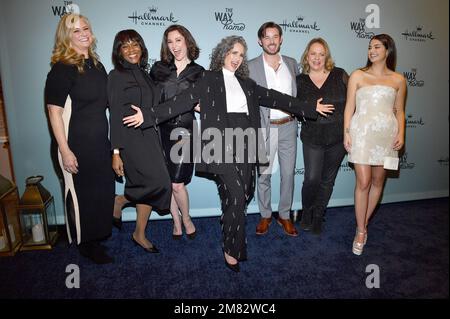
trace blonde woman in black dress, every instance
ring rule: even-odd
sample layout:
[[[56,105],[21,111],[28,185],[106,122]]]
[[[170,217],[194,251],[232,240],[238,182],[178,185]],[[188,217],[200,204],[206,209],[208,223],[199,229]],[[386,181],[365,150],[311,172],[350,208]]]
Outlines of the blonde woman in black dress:
[[[328,45],[323,38],[315,38],[309,42],[301,58],[302,74],[297,76],[297,98],[314,100],[322,97],[325,103],[333,104],[335,108],[334,112],[325,116],[319,116],[316,121],[303,121],[301,128],[301,137],[303,148],[303,155],[305,172],[302,190],[302,218],[300,226],[305,231],[311,230],[315,234],[321,234],[323,216],[327,207],[340,166],[346,152],[343,146],[343,117],[346,99],[348,75],[344,69],[335,66]]]
[[[59,157],[65,184],[66,221],[69,243],[74,237],[81,254],[100,264],[113,262],[113,258],[107,254],[99,241],[111,235],[111,217],[114,201],[114,173],[111,168],[110,143],[108,137],[108,123],[106,115],[107,103],[106,89],[107,83],[107,74],[94,49],[96,41],[87,18],[80,15],[71,14],[63,16],[58,24],[52,58],[52,68],[48,75],[45,90],[45,97],[52,129],[58,145]]]

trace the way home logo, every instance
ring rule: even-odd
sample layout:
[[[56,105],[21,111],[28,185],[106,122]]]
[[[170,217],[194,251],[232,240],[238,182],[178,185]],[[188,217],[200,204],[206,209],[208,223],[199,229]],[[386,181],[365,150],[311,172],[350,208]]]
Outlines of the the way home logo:
[[[444,157],[440,157],[437,161],[438,162],[440,166],[447,166],[448,168],[449,164],[449,156],[442,156]]]
[[[360,18],[359,21],[354,21],[350,22],[350,28],[352,29],[350,30],[355,32],[357,38],[366,39],[371,39],[375,34],[374,32],[370,32],[366,30],[365,18]]]
[[[421,26],[417,26],[411,31],[408,29],[401,33],[402,36],[404,36],[405,40],[421,42],[425,42],[428,40],[433,40],[435,39],[432,33],[432,31],[426,32],[423,30],[423,26],[419,25]]]
[[[305,21],[305,17],[298,15],[296,18],[292,19],[283,19],[283,22],[279,24],[285,32],[303,33],[308,34],[312,32],[316,32],[320,30],[320,29],[316,21],[310,23],[307,21]]]
[[[80,14],[80,10],[78,5],[73,3],[73,1],[65,1],[64,0],[63,5],[55,6],[56,5],[51,6],[51,11],[54,16],[61,17],[67,13],[71,13]]]
[[[138,24],[144,26],[164,26],[177,23],[179,19],[175,19],[173,12],[171,12],[168,14],[158,14],[158,7],[152,6],[147,8],[147,10],[139,13],[137,10],[133,11],[132,15],[127,17],[130,19],[137,25]]]
[[[217,12],[214,13],[215,17],[215,20],[220,23],[223,27],[224,30],[241,31],[245,30],[246,25],[244,24],[246,23],[239,22],[235,22],[233,19],[233,8],[225,8],[225,11],[221,11]]]
[[[418,80],[417,77],[417,70],[418,69],[414,68],[409,72],[403,72],[403,74],[406,79],[408,83],[408,86],[413,87],[423,87],[424,85],[424,81],[422,80]]]
[[[415,167],[415,163],[408,162],[407,157],[408,157],[408,153],[406,151],[400,158],[400,160],[399,165],[400,169],[413,169]]]
[[[415,115],[410,113],[406,115],[406,126],[409,128],[414,128],[425,125],[424,121],[423,121],[422,117],[413,116]]]

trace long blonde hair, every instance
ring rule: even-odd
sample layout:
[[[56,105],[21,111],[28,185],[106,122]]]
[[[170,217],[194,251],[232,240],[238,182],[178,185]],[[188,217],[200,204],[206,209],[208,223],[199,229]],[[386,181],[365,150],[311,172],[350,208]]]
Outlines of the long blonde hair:
[[[84,72],[85,57],[74,50],[71,46],[71,35],[74,29],[74,25],[79,19],[83,19],[89,27],[92,35],[93,41],[88,50],[89,57],[93,59],[95,65],[97,65],[99,58],[95,51],[96,45],[96,39],[92,32],[92,29],[88,19],[85,16],[71,13],[72,14],[65,14],[60,20],[58,24],[55,36],[55,43],[51,59],[51,65],[60,62],[67,64],[75,65],[80,73]]]
[[[310,68],[307,60],[309,51],[312,45],[316,43],[320,44],[324,47],[325,51],[325,68],[327,71],[331,71],[334,67],[335,65],[333,59],[332,59],[329,47],[327,43],[324,39],[319,37],[320,38],[315,38],[310,41],[304,51],[300,61],[301,66],[303,75],[304,74],[309,74]]]

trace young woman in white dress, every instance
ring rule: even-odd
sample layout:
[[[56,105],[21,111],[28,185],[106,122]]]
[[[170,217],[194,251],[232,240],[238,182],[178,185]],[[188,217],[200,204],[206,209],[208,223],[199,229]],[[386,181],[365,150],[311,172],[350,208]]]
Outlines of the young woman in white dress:
[[[348,161],[353,163],[356,176],[356,183],[354,196],[356,220],[357,226],[352,248],[353,254],[361,255],[367,240],[367,227],[369,220],[377,205],[382,193],[386,175],[384,164],[388,161],[398,157],[397,152],[404,146],[405,128],[405,113],[406,79],[399,73],[395,72],[396,56],[395,42],[388,34],[380,34],[371,38],[368,49],[368,59],[365,67],[354,71],[350,76],[347,93],[347,100],[344,115],[344,147],[349,154]]]

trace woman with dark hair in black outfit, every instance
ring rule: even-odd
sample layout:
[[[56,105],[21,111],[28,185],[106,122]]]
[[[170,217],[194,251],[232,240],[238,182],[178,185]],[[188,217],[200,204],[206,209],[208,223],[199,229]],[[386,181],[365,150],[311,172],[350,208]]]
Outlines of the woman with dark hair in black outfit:
[[[108,77],[108,98],[110,106],[110,122],[111,130],[110,135],[113,152],[113,168],[118,176],[126,176],[125,196],[131,203],[136,204],[137,216],[136,228],[131,238],[134,243],[143,247],[145,251],[152,253],[158,252],[157,248],[146,238],[145,231],[152,209],[164,215],[169,213],[171,194],[170,178],[166,165],[160,142],[159,132],[156,124],[179,114],[173,110],[164,110],[158,116],[152,106],[159,104],[160,92],[145,70],[147,66],[148,52],[141,36],[134,30],[122,30],[116,35],[113,46],[112,58],[115,69],[111,71]],[[144,114],[145,123],[131,124],[122,122],[123,118],[134,114],[138,110]],[[184,113],[193,107],[189,106]]]
[[[187,237],[192,240],[197,233],[189,214],[189,198],[186,185],[190,183],[193,174],[194,164],[192,158],[192,140],[193,128],[196,123],[194,111],[192,110],[160,125],[161,139],[172,183],[171,212],[174,224],[172,237],[179,240],[182,236],[182,223],[185,227]],[[161,46],[161,61],[156,62],[151,69],[150,76],[161,88],[161,103],[180,93],[192,83],[197,80],[204,68],[194,62],[198,58],[200,50],[190,32],[184,27],[180,25],[171,25],[165,30]],[[182,153],[176,160],[170,156],[171,150],[175,143]],[[184,148],[185,143],[191,144],[188,148]],[[171,133],[176,135],[171,138]]]

